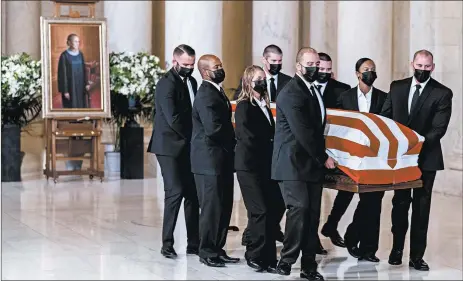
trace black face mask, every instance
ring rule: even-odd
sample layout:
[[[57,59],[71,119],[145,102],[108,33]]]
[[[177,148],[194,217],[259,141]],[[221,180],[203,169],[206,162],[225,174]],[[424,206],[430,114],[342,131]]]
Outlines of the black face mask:
[[[225,77],[225,73],[224,69],[218,69],[214,71],[210,70],[214,75],[214,77],[210,77],[212,81],[213,82],[217,84],[218,84],[224,81]]]
[[[326,83],[331,77],[331,73],[322,72],[318,72],[317,82],[318,81],[320,83]]]
[[[269,64],[269,73],[272,75],[276,75],[281,71],[282,65],[283,64]]]
[[[367,71],[362,73],[361,80],[368,86],[372,86],[377,77],[376,72],[374,71]]]
[[[425,70],[415,69],[414,74],[415,79],[420,83],[422,83],[428,80],[431,74],[431,71],[427,70]]]
[[[192,68],[180,67],[182,66],[177,65],[176,70],[180,76],[185,77],[190,77],[192,74],[194,69]]]
[[[267,90],[267,84],[266,80],[260,80],[258,81],[254,81],[255,85],[253,89],[262,96],[264,96]]]
[[[306,80],[307,81],[311,83],[315,81],[317,79],[319,70],[319,67],[313,66],[309,66],[311,67],[304,67],[306,71],[306,73],[302,75]]]

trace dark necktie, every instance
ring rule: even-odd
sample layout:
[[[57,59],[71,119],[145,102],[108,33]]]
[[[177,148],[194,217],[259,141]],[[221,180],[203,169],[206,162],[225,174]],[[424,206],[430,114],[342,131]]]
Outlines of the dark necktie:
[[[420,95],[420,91],[421,85],[417,84],[416,87],[416,89],[413,95],[413,96],[410,108],[410,115],[412,114],[415,108],[418,101]]]
[[[270,77],[270,101],[274,102],[276,99],[276,86],[274,82],[276,80],[272,77],[271,79]]]
[[[189,92],[188,82],[188,78],[186,77],[181,78],[183,79],[183,83],[186,88],[187,92],[187,98],[190,102],[191,104],[190,90]]]
[[[318,90],[321,95],[321,91],[322,85],[318,85],[320,84],[316,85],[316,87]]]

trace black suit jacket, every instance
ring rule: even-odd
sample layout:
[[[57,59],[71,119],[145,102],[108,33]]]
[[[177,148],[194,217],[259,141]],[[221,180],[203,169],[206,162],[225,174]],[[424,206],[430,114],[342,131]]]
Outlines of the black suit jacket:
[[[214,85],[204,80],[198,91],[194,101],[192,117],[193,123],[193,131],[191,143],[191,156],[192,172],[196,174],[211,175],[218,175],[229,172],[233,172],[234,147],[236,143],[234,130],[231,119],[232,115],[231,105],[227,97],[220,92]]]
[[[283,88],[291,79],[291,77],[285,74],[280,72],[277,77],[277,85],[275,85],[277,90],[276,93],[276,97],[277,97],[279,93]],[[234,96],[234,100],[237,100],[242,89],[242,78],[241,78],[237,89],[236,90]],[[271,94],[269,93],[268,93],[269,95]]]
[[[261,108],[253,102],[247,100],[243,100],[238,103],[235,112],[235,130],[237,142],[235,150],[235,170],[253,171],[270,176],[274,137],[275,131],[275,122],[271,110],[266,108],[270,118],[270,121],[265,115]]]
[[[358,86],[357,86],[341,94],[338,101],[336,108],[342,109],[346,110],[359,111],[358,102]],[[369,113],[380,114],[382,109],[382,108],[388,94],[378,89],[373,87],[373,88]]]
[[[310,91],[302,79],[297,74],[283,89],[277,99],[276,108],[276,126],[275,139],[272,162],[272,179],[280,181],[290,181],[294,180],[312,182],[320,182],[324,174],[324,164],[328,157],[325,151],[324,129],[326,121],[322,123],[321,111],[326,109],[320,107],[317,98],[311,95]]]
[[[323,93],[323,101],[326,108],[337,108],[337,102],[341,94],[342,93],[349,90],[351,87],[348,85],[344,83],[338,81],[334,79],[330,78],[327,83],[326,87]]]
[[[411,84],[413,77],[401,80],[393,81],[390,86],[390,90],[388,96],[382,109],[381,115],[388,117],[412,129],[425,138],[424,143],[419,158],[419,166],[422,170],[435,171],[444,169],[444,164],[440,140],[446,133],[451,116],[453,95],[452,91],[432,78],[428,81],[419,98],[416,106],[413,112],[409,116],[408,109],[408,101]]]
[[[189,91],[182,79],[174,69],[170,69],[157,83],[155,97],[155,107],[156,111],[154,119],[153,132],[148,148],[148,152],[154,153],[158,155],[173,156],[178,156],[182,150],[190,144],[192,129],[192,122],[191,118],[192,110],[192,106]],[[194,93],[196,93],[197,87],[197,82],[193,77],[189,77]]]

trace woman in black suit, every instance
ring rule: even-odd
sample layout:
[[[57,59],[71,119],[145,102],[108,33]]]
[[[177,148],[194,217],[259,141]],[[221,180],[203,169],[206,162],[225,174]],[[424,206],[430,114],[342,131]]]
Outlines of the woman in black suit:
[[[381,205],[384,192],[359,193],[359,202],[355,211],[352,222],[348,227],[345,234],[344,241],[349,253],[355,258],[372,262],[379,262],[379,260],[375,255],[378,248],[380,228]],[[355,68],[359,83],[358,86],[351,89],[341,94],[338,103],[338,108],[348,110],[378,114],[380,113],[386,98],[386,93],[374,87],[373,84],[377,77],[375,64],[370,58],[362,58],[357,61]],[[337,196],[343,196],[349,203],[354,193],[348,193],[340,191]]]
[[[272,113],[269,107],[269,101],[267,91],[266,74],[260,66],[250,66],[245,69],[242,81],[242,90],[239,96],[235,113],[235,130],[237,141],[235,152],[235,168],[246,208],[248,212],[248,225],[250,233],[250,242],[246,246],[245,256],[248,266],[260,271],[274,272],[277,259],[275,231],[279,223],[276,213],[280,205],[284,206],[283,199],[278,184],[271,179],[271,163],[273,148],[273,141],[275,129],[275,124]]]

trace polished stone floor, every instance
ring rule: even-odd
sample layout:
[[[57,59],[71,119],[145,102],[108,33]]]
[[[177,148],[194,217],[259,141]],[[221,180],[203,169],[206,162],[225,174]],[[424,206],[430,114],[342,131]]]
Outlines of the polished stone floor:
[[[130,180],[110,179],[102,184],[98,181],[91,182],[86,178],[67,179],[63,177],[57,185],[42,179],[16,183],[2,183],[2,215],[1,219],[2,229],[2,279],[46,279],[50,280],[119,279],[131,280],[180,279],[217,279],[221,280],[242,279],[268,280],[273,279],[298,279],[299,262],[294,266],[292,275],[288,277],[254,272],[243,263],[219,269],[209,268],[200,264],[197,256],[185,256],[186,245],[184,219],[181,211],[175,235],[176,241],[175,247],[179,256],[177,260],[167,260],[159,254],[163,204],[163,189],[156,186],[156,179]],[[390,222],[391,192],[384,197],[379,257],[382,261],[377,265],[359,261],[349,256],[345,249],[335,247],[323,236],[322,243],[329,252],[328,256],[318,257],[320,271],[328,280],[361,279],[369,280],[376,279],[403,280],[414,279],[429,280],[462,279],[462,197],[448,197],[434,193],[427,251],[425,257],[432,270],[424,273],[409,268],[406,262],[407,250],[404,259],[405,263],[400,266],[389,266],[387,259],[391,244]],[[230,232],[227,247],[228,254],[243,258],[244,248],[240,245],[241,233]],[[246,223],[246,213],[242,200],[236,200],[232,222],[243,230]],[[336,192],[324,191],[321,222],[324,222]],[[355,199],[340,224],[340,233],[344,232],[351,219],[357,200]],[[240,199],[238,191],[235,198]]]

